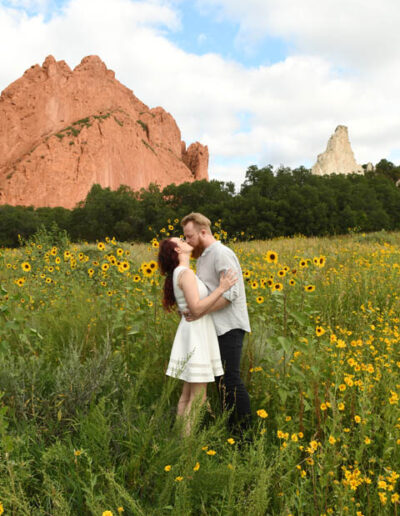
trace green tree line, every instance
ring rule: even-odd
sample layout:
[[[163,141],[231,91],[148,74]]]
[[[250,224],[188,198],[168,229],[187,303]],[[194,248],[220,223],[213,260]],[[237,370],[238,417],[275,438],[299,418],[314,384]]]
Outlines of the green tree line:
[[[192,211],[199,211],[205,214],[213,221],[221,218],[223,227],[229,235],[247,239],[252,238],[262,239],[299,234],[307,236],[319,236],[345,233],[356,230],[361,231],[393,230],[400,229],[400,189],[396,184],[400,177],[400,169],[387,160],[381,160],[372,173],[346,175],[338,174],[316,176],[304,167],[293,169],[281,167],[274,171],[272,164],[262,168],[251,166],[247,170],[245,180],[237,193],[233,183],[213,180],[170,185],[161,190],[155,183],[137,193],[124,185],[114,192],[97,184],[92,187],[85,200],[70,210],[61,207],[53,208],[40,208],[0,205],[0,246],[15,247],[19,245],[19,235],[25,240],[42,228],[57,228],[66,232],[73,241],[94,241],[114,236],[121,241],[148,241],[170,219],[180,218]]]

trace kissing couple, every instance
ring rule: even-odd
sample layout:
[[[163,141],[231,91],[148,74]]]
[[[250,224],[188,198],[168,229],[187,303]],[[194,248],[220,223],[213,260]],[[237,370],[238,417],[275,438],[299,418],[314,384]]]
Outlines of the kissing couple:
[[[184,431],[186,435],[190,434],[193,419],[192,408],[195,399],[200,399],[200,405],[206,401],[208,383],[216,381],[222,409],[229,411],[229,428],[240,435],[249,427],[251,420],[251,413],[249,396],[240,377],[240,364],[244,335],[250,328],[243,277],[239,261],[232,250],[215,239],[211,231],[211,221],[201,213],[191,213],[182,219],[181,223],[185,239],[173,237],[162,241],[159,248],[158,261],[161,274],[166,276],[163,293],[163,306],[169,312],[176,305],[181,315],[181,319],[175,337],[166,374],[184,381],[177,409],[177,415],[184,420]],[[196,275],[190,268],[190,256],[197,258]]]

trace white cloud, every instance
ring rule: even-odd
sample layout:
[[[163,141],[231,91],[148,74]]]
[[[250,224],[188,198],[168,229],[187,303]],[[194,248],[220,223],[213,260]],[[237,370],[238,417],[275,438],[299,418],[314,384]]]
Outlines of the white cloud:
[[[58,59],[64,59],[71,65],[75,66],[85,56],[92,53],[97,53],[106,61],[112,59],[113,63],[121,62],[126,69],[131,65],[128,61],[124,63],[118,57],[135,52],[139,61],[139,54],[146,55],[146,35],[150,35],[153,41],[162,36],[164,30],[178,30],[180,26],[179,16],[165,1],[153,1],[107,0],[72,0],[56,11],[49,20],[45,20],[43,11],[31,16],[26,13],[33,4],[48,4],[47,0],[38,0],[33,2],[21,0],[14,0],[15,8],[0,6],[0,41],[2,49],[6,48],[8,52],[1,52],[0,85],[4,87],[10,82],[20,76],[23,71],[34,63],[40,62],[49,54],[53,54]],[[31,4],[23,10],[23,4]],[[143,45],[140,43],[143,36]]]
[[[209,167],[210,175],[213,176],[209,179],[214,179],[219,181],[232,182],[235,184],[236,192],[238,192],[245,178],[245,172],[249,165],[241,163],[225,164],[215,164],[211,159]]]
[[[323,57],[341,68],[345,66],[357,69],[373,69],[399,59],[400,33],[398,29],[400,22],[400,8],[397,0],[348,0],[342,3],[335,0],[303,0],[299,2],[292,0],[226,0],[198,0],[203,10],[207,8],[214,11],[219,19],[228,18],[239,23],[238,40],[247,44],[256,44],[267,35],[282,38],[289,43],[293,52]]]
[[[0,6],[0,45],[8,50],[0,56],[0,89],[20,76],[32,64],[41,63],[48,54],[64,60],[73,68],[85,55],[98,54],[120,81],[133,90],[142,101],[151,106],[161,105],[175,117],[185,140],[189,143],[196,140],[208,145],[211,154],[210,177],[240,183],[249,165],[283,164],[289,166],[312,165],[317,155],[325,149],[327,140],[338,124],[348,125],[355,157],[360,162],[377,161],[397,149],[400,133],[400,106],[397,100],[400,83],[400,73],[397,63],[400,53],[400,45],[391,49],[386,61],[379,64],[379,72],[366,74],[369,57],[365,57],[359,66],[344,74],[339,69],[359,57],[359,33],[372,29],[372,3],[366,0],[358,9],[363,30],[357,25],[352,9],[356,4],[356,0],[348,0],[346,13],[353,16],[343,29],[337,19],[342,19],[336,3],[307,0],[301,3],[306,15],[296,12],[298,3],[283,0],[279,3],[268,0],[248,0],[245,4],[236,0],[206,0],[209,5],[219,6],[221,13],[241,20],[240,37],[245,38],[250,29],[261,38],[267,31],[297,42],[295,52],[284,60],[270,66],[248,67],[216,54],[193,55],[179,48],[168,39],[171,32],[183,30],[180,12],[181,1],[155,0],[134,2],[130,0],[71,0],[48,19],[42,12],[30,17],[23,10]],[[329,42],[336,30],[339,43],[335,52],[330,49]],[[385,49],[398,36],[390,33],[382,42]],[[241,130],[242,113],[246,113],[249,127]],[[370,46],[368,35],[363,35],[366,54]],[[17,7],[21,7],[25,0],[14,0]],[[324,10],[334,5],[334,14]],[[354,24],[354,41],[349,37]],[[45,5],[47,0],[32,2]],[[346,55],[342,63],[340,51]]]

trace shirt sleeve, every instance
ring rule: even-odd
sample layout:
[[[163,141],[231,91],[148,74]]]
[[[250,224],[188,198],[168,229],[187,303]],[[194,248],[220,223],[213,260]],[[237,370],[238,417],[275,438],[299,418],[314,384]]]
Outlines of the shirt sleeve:
[[[217,254],[215,261],[215,270],[219,279],[221,273],[226,271],[230,269],[240,275],[240,270],[234,256],[223,248],[222,247]],[[231,302],[235,300],[239,295],[239,282],[236,282],[228,291],[224,292],[222,296],[228,301]]]

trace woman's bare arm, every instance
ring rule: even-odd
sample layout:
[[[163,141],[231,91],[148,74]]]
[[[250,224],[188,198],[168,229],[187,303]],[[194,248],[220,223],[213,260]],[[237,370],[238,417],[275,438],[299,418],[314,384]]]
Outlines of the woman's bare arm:
[[[205,312],[207,313],[211,313],[220,310],[224,308],[231,303],[231,302],[226,299],[226,298],[222,296]]]
[[[180,275],[178,281],[179,285],[182,289],[190,312],[193,316],[197,318],[203,315],[221,298],[223,293],[230,289],[237,281],[237,276],[231,271],[221,274],[220,285],[208,296],[202,299],[200,299],[197,281],[194,272],[189,269],[185,269]]]

